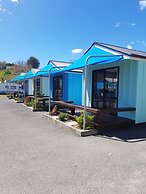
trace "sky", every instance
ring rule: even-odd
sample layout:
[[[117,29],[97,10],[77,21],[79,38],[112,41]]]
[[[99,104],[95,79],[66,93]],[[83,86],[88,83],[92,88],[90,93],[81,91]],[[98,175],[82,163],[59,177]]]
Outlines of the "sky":
[[[46,65],[49,60],[54,60],[73,61],[82,56],[86,49],[88,49],[93,42],[100,42],[127,47],[126,48],[146,51],[146,0],[71,0],[0,0],[0,61],[16,62],[21,60],[26,61],[31,55],[39,59],[42,67]]]

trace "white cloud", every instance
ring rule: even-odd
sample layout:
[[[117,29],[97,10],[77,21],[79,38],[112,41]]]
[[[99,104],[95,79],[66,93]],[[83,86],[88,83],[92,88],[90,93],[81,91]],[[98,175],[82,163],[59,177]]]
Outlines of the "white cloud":
[[[140,46],[146,47],[146,42],[143,40],[137,40],[137,44],[142,45]]]
[[[11,0],[11,2],[15,3],[19,3],[19,0]]]
[[[144,40],[137,40],[129,42],[125,41],[124,44],[127,44],[127,47],[128,49],[132,49],[137,47],[140,48],[138,47],[144,48],[142,47],[146,48],[146,41]]]
[[[146,8],[146,0],[139,0],[140,9],[143,10]]]
[[[1,4],[0,6],[0,12],[1,12],[5,13],[6,11],[6,9],[1,7]]]
[[[114,28],[120,27],[121,24],[118,22],[114,25]]]
[[[132,23],[129,25],[133,26],[136,26],[136,23]]]
[[[12,13],[8,10],[4,8],[0,5],[0,12],[3,13],[7,13],[11,15]]]
[[[129,49],[133,49],[133,46],[137,43],[134,41],[130,41],[132,42],[128,43],[127,48]]]
[[[73,49],[72,52],[72,54],[75,54],[83,52],[83,49],[77,48],[78,49]]]
[[[142,41],[142,44],[145,48],[146,46],[146,42],[144,41]]]
[[[129,49],[133,49],[132,45],[128,44],[127,47]]]
[[[114,28],[118,28],[122,26],[125,27],[129,27],[127,26],[131,27],[135,27],[136,25],[136,23],[134,22],[129,23],[117,22],[114,26]]]

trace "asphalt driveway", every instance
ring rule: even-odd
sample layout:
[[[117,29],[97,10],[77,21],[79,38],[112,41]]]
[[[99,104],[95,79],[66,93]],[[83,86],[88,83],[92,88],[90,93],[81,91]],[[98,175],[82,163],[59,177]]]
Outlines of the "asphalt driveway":
[[[42,113],[33,112],[25,107],[10,100],[2,99],[0,102],[0,194],[82,194],[118,194],[141,194],[146,193],[146,143],[145,138],[142,137],[141,141],[135,141],[132,143],[122,141],[112,140],[111,138],[91,137],[79,137],[66,130],[53,125],[48,121],[47,117],[44,117]]]

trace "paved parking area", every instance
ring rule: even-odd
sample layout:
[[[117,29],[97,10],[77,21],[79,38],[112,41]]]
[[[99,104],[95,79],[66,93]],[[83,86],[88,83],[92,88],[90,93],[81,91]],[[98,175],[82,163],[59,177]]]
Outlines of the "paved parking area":
[[[126,194],[141,194],[146,193],[146,149],[145,132],[139,141],[133,141],[133,143],[122,141],[112,140],[110,135],[107,133],[108,138],[94,137],[95,136],[82,138],[75,135],[71,132],[57,126],[52,125],[42,113],[33,112],[20,104],[17,104],[10,100],[4,99],[0,101],[0,194],[99,194]]]

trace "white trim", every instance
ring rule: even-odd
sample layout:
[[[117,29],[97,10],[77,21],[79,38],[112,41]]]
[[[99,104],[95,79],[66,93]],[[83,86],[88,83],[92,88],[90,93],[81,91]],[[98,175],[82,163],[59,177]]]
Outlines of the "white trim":
[[[146,62],[146,59],[144,59],[137,57],[130,57],[131,60],[143,61]]]

